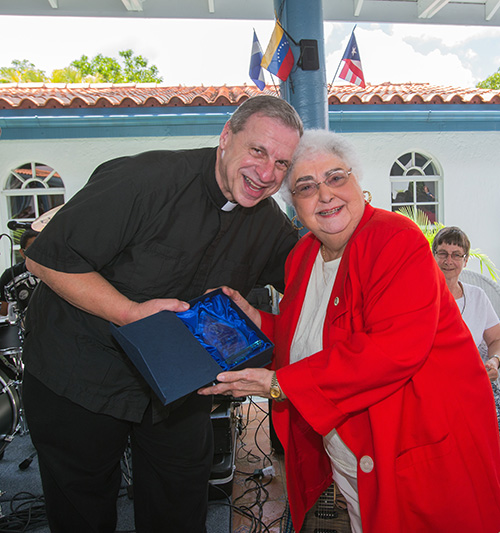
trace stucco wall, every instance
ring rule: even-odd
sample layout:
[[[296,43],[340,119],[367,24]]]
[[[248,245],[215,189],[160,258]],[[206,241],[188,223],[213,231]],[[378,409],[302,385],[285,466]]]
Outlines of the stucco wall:
[[[497,195],[500,172],[496,166],[497,148],[500,144],[500,132],[489,132],[399,133],[345,133],[359,149],[364,166],[363,188],[370,190],[373,196],[373,205],[390,210],[391,194],[389,174],[392,165],[397,158],[408,151],[419,151],[432,156],[439,162],[443,172],[443,222],[447,225],[458,225],[469,235],[473,248],[480,248],[500,267],[500,239],[497,234],[500,223]],[[0,142],[0,182],[3,187],[11,169],[30,161],[36,161],[49,165],[58,171],[65,183],[67,200],[82,187],[95,167],[105,160],[124,155],[131,155],[145,150],[189,148],[217,145],[218,136],[184,136],[180,137],[155,137],[65,140],[21,140]],[[10,261],[8,240],[3,238],[0,242],[0,269],[6,268]],[[0,202],[0,226],[5,232],[8,219],[6,199],[2,198]],[[478,264],[472,259],[468,267],[478,271]]]
[[[497,234],[500,227],[500,211],[498,207],[498,199],[500,188],[500,172],[497,162],[500,132],[462,132],[428,133],[408,133],[346,134],[359,148],[364,164],[363,188],[371,190],[373,197],[373,205],[387,209],[391,208],[391,198],[389,174],[392,164],[400,155],[413,150],[431,155],[438,161],[443,173],[443,224],[460,226],[468,235],[473,248],[478,248],[485,253],[500,267],[500,239]],[[479,262],[471,258],[468,267],[479,272]]]
[[[50,140],[32,140],[0,141],[0,188],[3,192],[10,171],[20,165],[34,161],[48,165],[55,169],[60,174],[66,189],[66,201],[80,189],[84,186],[94,169],[103,162],[116,157],[127,155],[132,155],[145,151],[160,149],[168,149],[195,148],[207,146],[216,146],[218,142],[218,136],[185,136],[181,137],[150,137],[130,138]],[[10,242],[4,237],[0,242],[0,273],[10,265]],[[2,232],[7,231],[7,223],[9,219],[5,194],[2,193],[0,204],[0,227]]]

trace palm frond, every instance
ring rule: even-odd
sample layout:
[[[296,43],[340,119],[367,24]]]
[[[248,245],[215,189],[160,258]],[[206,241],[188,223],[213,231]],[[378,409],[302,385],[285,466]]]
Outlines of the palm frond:
[[[473,257],[479,260],[480,264],[480,272],[483,273],[483,267],[485,267],[493,280],[497,282],[500,280],[500,271],[489,257],[478,249],[471,249],[469,253],[470,257]]]
[[[432,243],[437,233],[445,226],[439,223],[432,223],[424,212],[411,206],[404,206],[395,211],[398,213],[411,219],[419,226],[432,248]],[[480,270],[482,274],[484,269],[486,269],[493,280],[497,282],[500,281],[500,271],[489,257],[478,249],[470,249],[469,256],[478,259],[480,263]]]
[[[404,206],[395,211],[398,213],[409,218],[418,225],[431,246],[437,232],[445,226],[438,223],[432,223],[429,219],[425,212],[421,211],[423,210],[416,209],[412,206]]]

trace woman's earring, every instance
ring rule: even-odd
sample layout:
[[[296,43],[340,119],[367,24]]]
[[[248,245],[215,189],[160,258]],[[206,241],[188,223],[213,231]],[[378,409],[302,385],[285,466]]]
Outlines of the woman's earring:
[[[372,195],[369,191],[365,190],[363,190],[363,193],[365,204],[370,204],[372,200]]]
[[[291,222],[294,228],[298,231],[302,230],[304,227],[303,225],[299,227],[296,223],[298,219],[297,215],[295,215],[291,220]]]

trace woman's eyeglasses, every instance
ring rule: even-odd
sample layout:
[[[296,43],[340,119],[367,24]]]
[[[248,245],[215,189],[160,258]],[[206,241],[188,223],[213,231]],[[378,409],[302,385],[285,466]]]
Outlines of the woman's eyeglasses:
[[[317,194],[321,184],[325,184],[328,188],[333,189],[339,188],[346,184],[352,172],[352,168],[347,171],[342,169],[331,171],[328,176],[324,181],[318,183],[311,179],[296,183],[295,188],[290,192],[299,198],[306,198],[311,197]]]
[[[457,261],[457,262],[467,257],[467,254],[461,254],[458,252],[449,253],[445,251],[439,251],[434,253],[434,254],[437,258],[441,260],[445,260],[450,256],[453,261]]]

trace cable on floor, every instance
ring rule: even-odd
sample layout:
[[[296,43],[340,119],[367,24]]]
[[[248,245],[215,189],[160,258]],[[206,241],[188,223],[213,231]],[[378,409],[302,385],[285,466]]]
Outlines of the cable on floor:
[[[231,503],[229,498],[225,494],[227,502],[211,501],[209,505],[218,505],[229,506],[236,513],[250,520],[250,533],[269,533],[272,526],[283,521],[285,514],[275,519],[269,524],[265,524],[264,505],[269,499],[269,493],[266,487],[272,482],[275,472],[271,456],[263,451],[258,442],[259,433],[264,432],[265,438],[270,439],[269,435],[264,428],[264,424],[269,418],[269,413],[250,397],[248,397],[248,407],[245,415],[242,419],[238,439],[237,460],[245,460],[252,465],[262,462],[262,468],[257,468],[253,472],[235,471],[235,475],[244,476],[245,491]],[[260,455],[255,454],[253,449],[249,449],[245,439],[248,433],[249,424],[259,420],[255,433],[254,442]],[[240,502],[242,499],[251,494],[255,495],[253,501]],[[260,421],[257,415],[259,411],[265,415]],[[256,414],[251,415],[252,408]]]
[[[43,496],[39,496],[26,492],[19,492],[10,499],[6,500],[0,500],[0,504],[9,503],[10,510],[9,515],[0,515],[0,533],[12,533],[25,532],[48,524],[45,509],[45,504]]]

